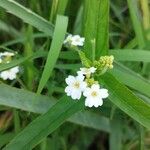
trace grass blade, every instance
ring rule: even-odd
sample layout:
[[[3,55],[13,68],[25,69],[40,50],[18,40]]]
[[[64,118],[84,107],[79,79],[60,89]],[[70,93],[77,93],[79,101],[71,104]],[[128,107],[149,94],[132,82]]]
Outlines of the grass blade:
[[[111,101],[112,102],[123,111],[126,113],[135,120],[141,124],[145,127],[149,129],[150,129],[150,104],[147,103],[142,100],[134,95],[129,89],[122,84],[110,74],[108,73],[106,73],[103,77],[102,75],[102,80],[105,84],[105,85],[109,91],[109,98]]]
[[[19,109],[26,111],[35,113],[40,114],[42,114],[46,112],[56,103],[55,99],[46,96],[38,95],[37,95],[34,93],[21,89],[14,88],[4,84],[0,84],[0,105],[11,107]],[[110,132],[109,119],[105,117],[86,111],[85,112],[81,112],[74,114],[76,115],[70,116],[72,117],[66,120],[68,121],[77,124],[87,127],[93,128],[99,130],[103,130],[107,132]],[[9,94],[8,96],[8,92],[9,90]]]
[[[108,41],[109,35],[108,31],[109,19],[109,1],[107,0],[99,0],[101,1],[93,0],[94,1],[89,0],[85,0],[84,5],[84,32],[83,30],[85,38],[86,41],[84,49],[86,50],[85,52],[88,58],[92,59],[91,52],[92,48],[93,50],[93,45],[91,44],[94,44],[96,49],[95,54],[96,52],[96,58],[99,58],[101,54],[102,55],[106,55],[108,52]],[[95,43],[92,43],[93,40],[95,40]]]
[[[39,51],[41,52],[35,52],[33,55],[24,57],[17,59],[12,60],[11,63],[3,64],[0,65],[0,71],[1,71],[14,67],[23,63],[29,60],[38,58],[42,57],[46,57],[47,53],[48,52],[43,52]]]
[[[114,119],[110,121],[111,125],[111,130],[109,139],[110,149],[111,150],[121,150],[122,148],[122,128],[121,119],[119,118],[115,119],[117,118],[112,118]]]
[[[99,4],[100,2],[96,0],[85,0],[84,3],[84,16],[83,27],[83,31],[85,39],[85,43],[84,47],[86,56],[90,59],[92,60],[92,56],[91,55],[93,48],[92,44],[92,40],[95,40],[96,42],[96,34],[97,24],[98,12]]]
[[[130,13],[132,22],[133,23],[133,27],[135,32],[139,47],[140,48],[146,47],[145,46],[145,39],[142,26],[140,19],[140,16],[138,8],[138,1],[136,0],[127,0]]]
[[[3,135],[0,135],[0,148],[1,148],[8,143],[9,143],[9,141],[13,139],[15,137],[15,133],[7,133]]]
[[[58,57],[59,57],[59,53],[61,49],[62,44],[65,37],[65,32],[66,34],[68,20],[67,18],[62,16],[58,16],[56,22],[56,24],[53,38],[50,49],[48,55],[46,63],[44,69],[38,88],[37,93],[41,93],[41,92],[49,78],[51,74],[56,62]]]
[[[22,131],[8,144],[4,150],[20,149],[23,150],[31,149],[37,145],[43,138],[47,136],[56,129],[68,118],[75,113],[83,109],[84,109],[84,103],[82,100],[78,101],[73,101],[71,100],[67,97],[63,97],[60,101],[55,104],[48,112],[40,116],[32,122]],[[43,122],[42,124],[40,123]]]
[[[111,50],[110,49],[109,54],[114,55],[115,59],[118,61],[137,61],[146,62],[150,62],[150,52],[147,50],[141,50],[137,49],[139,50],[133,49],[135,50],[131,49],[125,49],[121,50],[120,49],[116,50]]]
[[[99,10],[98,15],[99,13],[98,20],[98,24],[97,33],[96,48],[96,57],[98,58],[102,55],[106,55],[108,54],[109,42],[109,0],[100,0]]]
[[[149,98],[150,96],[150,92],[149,94],[150,88],[150,83],[149,81],[145,79],[141,76],[128,68],[118,63],[116,65],[115,63],[115,67],[112,71],[112,74],[123,83],[128,86],[148,96]]]
[[[4,31],[8,33],[12,36],[15,37],[19,37],[20,35],[20,33],[15,29],[11,26],[6,24],[6,23],[0,20],[0,30]]]
[[[47,34],[52,37],[54,29],[54,28],[53,24],[50,23],[46,20],[40,16],[36,14],[30,10],[26,8],[18,3],[12,0],[0,0],[0,6],[7,10],[10,13],[18,17],[24,21],[25,22],[35,27],[46,34]]]

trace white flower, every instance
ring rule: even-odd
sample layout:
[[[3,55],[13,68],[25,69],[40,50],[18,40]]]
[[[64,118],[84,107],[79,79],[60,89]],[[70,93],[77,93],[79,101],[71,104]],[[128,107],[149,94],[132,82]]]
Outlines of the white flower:
[[[85,38],[83,38],[78,35],[74,35],[71,39],[71,44],[75,46],[83,46],[84,44]]]
[[[17,66],[8,70],[2,71],[0,74],[0,78],[4,79],[2,80],[7,80],[7,79],[11,80],[15,79],[17,74],[19,71],[19,67]]]
[[[69,34],[64,41],[64,44],[68,43],[72,41],[72,36],[73,35]]]
[[[74,46],[83,46],[84,44],[85,38],[81,37],[78,35],[73,35],[69,34],[64,41],[64,44],[67,44],[68,43]]]
[[[67,94],[67,96],[71,96],[72,99],[80,99],[81,97],[82,92],[85,90],[87,85],[85,81],[84,83],[84,76],[82,75],[76,76],[76,77],[69,75],[67,79],[66,77],[66,80],[65,80],[68,85],[65,89],[65,91]]]
[[[93,84],[90,89],[89,87],[87,88],[86,88],[84,92],[83,93],[83,94],[86,98],[85,102],[85,106],[91,107],[93,106],[97,107],[102,105],[103,103],[103,98],[107,98],[109,94],[108,95],[108,90],[106,89],[100,89],[100,86],[97,84]]]
[[[96,68],[95,67],[92,67],[88,68],[80,68],[80,71],[77,72],[79,76],[80,74],[83,75],[90,75],[90,74],[95,72],[96,70]]]
[[[2,52],[4,53],[0,53],[0,57],[5,56],[11,57],[14,56],[14,53],[10,52]]]

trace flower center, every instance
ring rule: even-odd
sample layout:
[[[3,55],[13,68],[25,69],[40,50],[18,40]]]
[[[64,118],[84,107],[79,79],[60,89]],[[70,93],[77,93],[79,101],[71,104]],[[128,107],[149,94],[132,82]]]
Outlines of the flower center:
[[[94,91],[90,94],[94,97],[98,96],[97,95],[97,92],[95,91]]]
[[[79,82],[75,82],[73,86],[75,87],[73,88],[79,88],[80,87],[80,83]]]

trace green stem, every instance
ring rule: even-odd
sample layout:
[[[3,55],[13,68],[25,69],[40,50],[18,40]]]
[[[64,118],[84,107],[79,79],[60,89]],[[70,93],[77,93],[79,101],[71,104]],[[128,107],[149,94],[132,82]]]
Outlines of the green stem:
[[[92,60],[94,63],[95,57],[95,55],[96,43],[94,38],[92,41],[91,39],[92,47]]]
[[[144,141],[145,131],[144,127],[140,125],[140,150],[145,150],[144,146],[145,148],[144,144],[145,146]]]
[[[15,109],[13,109],[14,121],[15,134],[16,132],[17,134],[20,130],[20,120],[18,111]]]
[[[41,150],[46,150],[47,144],[47,138],[44,138],[40,145]]]

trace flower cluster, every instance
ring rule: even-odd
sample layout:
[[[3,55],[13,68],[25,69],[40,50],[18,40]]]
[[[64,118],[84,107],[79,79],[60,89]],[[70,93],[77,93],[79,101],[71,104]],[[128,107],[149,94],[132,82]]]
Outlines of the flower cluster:
[[[68,35],[64,42],[67,46],[73,47],[78,53],[81,60],[83,66],[85,66],[84,68],[80,68],[79,72],[78,70],[77,72],[77,76],[75,76],[69,75],[66,79],[67,86],[65,89],[67,96],[71,96],[71,98],[75,100],[79,100],[83,94],[84,98],[85,96],[85,106],[90,107],[97,107],[102,105],[103,103],[103,99],[107,98],[109,96],[108,91],[107,89],[103,88],[99,85],[99,82],[95,80],[95,77],[104,74],[108,69],[112,69],[113,67],[114,56],[102,56],[98,59],[100,60],[94,60],[92,61],[86,57],[85,53],[77,48],[77,46],[83,46],[85,39],[86,38],[82,38],[78,35]]]
[[[85,38],[81,37],[78,35],[73,35],[69,34],[66,38],[64,42],[64,44],[71,46],[83,46],[84,44]]]
[[[97,81],[93,80],[95,79],[91,76],[95,73],[96,69],[95,67],[91,67],[89,68],[80,68],[80,71],[77,72],[78,75],[77,76],[73,76],[69,75],[66,79],[66,82],[68,86],[65,89],[66,94],[67,92],[67,96],[71,96],[72,99],[77,100],[75,99],[79,100],[81,98],[82,92],[84,97],[85,96],[86,97],[85,102],[85,106],[92,107],[92,106],[97,107],[102,105],[103,103],[103,99],[108,97],[108,90],[100,87],[100,86]]]
[[[15,67],[14,67],[10,69],[0,72],[0,78],[2,78],[4,80],[9,80],[7,79],[12,80],[16,79],[17,74],[19,71],[19,67],[17,66]],[[3,64],[10,63],[12,59],[12,57],[16,54],[9,52],[2,52],[4,53],[0,53],[0,63]]]

